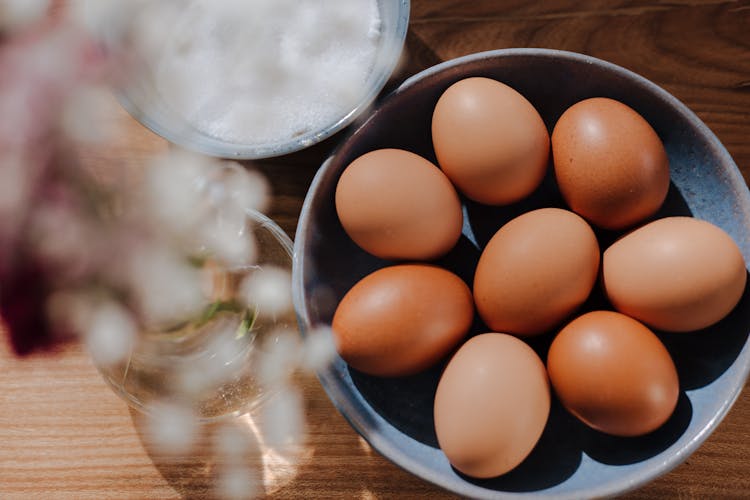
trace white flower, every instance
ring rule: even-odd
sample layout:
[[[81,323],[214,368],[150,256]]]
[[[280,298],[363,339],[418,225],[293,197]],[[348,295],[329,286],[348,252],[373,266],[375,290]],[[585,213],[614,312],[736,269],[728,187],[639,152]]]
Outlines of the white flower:
[[[197,418],[193,411],[183,406],[166,402],[153,402],[147,409],[145,433],[150,445],[154,446],[159,453],[177,456],[187,454],[191,449],[198,436],[199,427]]]
[[[309,372],[313,372],[321,370],[327,367],[333,360],[337,353],[337,348],[335,338],[330,327],[318,327],[308,332],[304,342],[302,354],[301,367]]]
[[[73,90],[72,94],[68,97],[62,110],[61,123],[62,128],[67,136],[78,141],[92,143],[102,143],[116,136],[115,124],[111,117],[116,104],[110,91],[101,86],[89,85],[82,85]]]
[[[256,243],[253,233],[249,230],[247,217],[244,211],[230,206],[221,209],[219,214],[214,217],[209,218],[197,228],[195,234],[200,253],[207,254],[223,263],[230,268],[246,266],[255,261],[257,253]]]
[[[205,216],[208,208],[202,196],[207,176],[211,168],[209,160],[198,155],[178,150],[155,157],[149,166],[144,190],[147,214],[153,216],[157,224],[170,233],[187,237],[201,222]]]
[[[270,202],[270,197],[271,191],[269,183],[265,176],[256,170],[247,169],[236,163],[231,162],[227,165],[231,167],[226,170],[225,183],[228,187],[230,200],[239,208],[243,210],[254,210],[262,212],[266,211]]]
[[[263,344],[259,357],[258,376],[260,383],[267,387],[274,387],[285,384],[299,364],[301,353],[301,346],[298,333],[290,329],[277,329],[270,332]]]
[[[161,53],[170,35],[170,30],[165,28],[165,20],[171,21],[179,16],[184,8],[185,4],[184,0],[174,1],[151,1],[141,2],[141,8],[135,9],[131,22],[131,28],[133,48],[137,53],[145,57]]]
[[[152,215],[159,231],[169,234],[194,253],[208,255],[230,267],[249,265],[254,261],[256,254],[255,241],[248,225],[246,210],[267,204],[268,190],[267,181],[258,173],[251,174],[237,164],[220,161],[181,151],[175,151],[157,158],[150,167],[147,175],[146,196],[146,215]]]
[[[22,29],[34,23],[42,18],[47,12],[52,0],[0,0],[0,31],[6,30],[15,31]]]
[[[235,464],[219,468],[214,489],[214,493],[219,499],[226,500],[248,500],[256,497],[260,493],[259,483],[251,469],[241,464]]]
[[[67,12],[72,22],[76,24],[94,38],[108,44],[113,45],[121,43],[130,29],[130,24],[135,12],[151,0],[69,0]]]
[[[137,332],[136,325],[129,312],[118,303],[109,301],[97,305],[93,311],[88,327],[84,334],[84,340],[94,360],[101,365],[110,365],[126,361],[134,346]]]
[[[306,430],[303,399],[297,390],[288,386],[275,393],[261,408],[261,417],[260,422],[265,444],[273,448],[283,448],[298,446],[303,440]]]
[[[155,327],[168,326],[172,323],[195,318],[207,304],[208,300],[203,293],[203,277],[201,271],[188,262],[186,256],[178,253],[174,249],[161,245],[153,244],[133,250],[129,269],[130,273],[130,284],[135,296],[138,308],[144,317],[146,323]]]
[[[240,297],[249,307],[257,306],[259,316],[274,319],[292,310],[291,274],[288,270],[271,265],[254,268],[245,278],[240,285]]]
[[[91,322],[96,306],[96,299],[81,291],[64,289],[53,292],[47,299],[45,306],[45,312],[50,324],[54,325],[64,333],[70,333],[83,336]]]
[[[62,281],[69,277],[73,279],[84,277],[94,268],[96,259],[101,257],[101,251],[100,236],[88,220],[71,205],[63,202],[53,202],[45,204],[41,204],[34,210],[28,222],[27,237],[36,256],[41,259],[54,270],[57,278]]]

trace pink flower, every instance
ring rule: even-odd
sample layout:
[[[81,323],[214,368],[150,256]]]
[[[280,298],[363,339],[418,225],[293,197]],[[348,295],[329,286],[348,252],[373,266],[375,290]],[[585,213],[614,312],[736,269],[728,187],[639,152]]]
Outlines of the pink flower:
[[[46,17],[20,31],[16,31],[0,39],[0,314],[6,322],[14,348],[19,353],[28,352],[51,337],[41,311],[49,287],[43,264],[30,256],[23,237],[31,216],[31,209],[42,203],[49,183],[55,181],[51,171],[65,167],[56,153],[59,145],[58,122],[66,99],[80,83],[104,78],[109,61],[107,53],[80,32],[65,23],[61,15]]]

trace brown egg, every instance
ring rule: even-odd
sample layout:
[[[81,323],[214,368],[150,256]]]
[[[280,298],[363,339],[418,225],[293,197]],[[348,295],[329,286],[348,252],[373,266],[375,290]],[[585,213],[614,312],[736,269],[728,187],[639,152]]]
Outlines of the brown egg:
[[[465,336],[473,321],[473,305],[470,289],[458,276],[442,268],[425,264],[402,264],[377,270],[356,283],[341,300],[334,315],[332,326],[340,355],[349,365],[362,372],[379,376],[398,376],[414,374],[427,368],[449,353]]]
[[[563,113],[554,128],[551,139],[554,170],[561,193],[571,209],[595,225],[608,229],[623,229],[642,221],[656,212],[665,200],[669,185],[669,168],[667,154],[659,137],[646,120],[625,104],[609,98],[592,98],[578,102]]]
[[[550,409],[550,389],[544,365],[535,352],[520,339],[506,334],[487,333],[471,338],[459,349],[449,362],[438,384],[434,405],[435,428],[440,448],[454,467],[468,476],[486,478],[501,475],[515,468],[529,455],[541,436],[547,421]]]
[[[480,77],[472,77],[457,82],[449,87],[438,100],[432,118],[432,134],[434,149],[441,168],[462,193],[477,202],[494,205],[508,204],[520,200],[532,192],[542,182],[548,164],[549,152],[549,135],[541,116],[527,99],[509,86],[492,79]]]
[[[354,242],[369,253],[385,259],[430,260],[445,254],[455,245],[461,234],[463,216],[460,201],[455,190],[443,172],[429,161],[413,153],[397,149],[382,149],[367,153],[353,161],[343,172],[338,182],[335,194],[336,211],[344,229]]]
[[[607,296],[616,309],[658,329],[679,332],[701,329],[719,321],[732,311],[743,295],[747,276],[746,265],[738,246],[726,232],[711,223],[689,217],[669,217],[654,221],[628,234],[613,244],[603,253],[602,280]]]
[[[570,412],[592,428],[617,436],[638,436],[653,431],[665,423],[675,409],[679,394],[678,374],[668,351],[655,334],[638,321],[620,313],[609,311],[593,311],[578,317],[565,326],[554,339],[548,352],[547,367],[552,387],[562,403]]]
[[[481,254],[475,273],[473,292],[478,312],[490,329],[524,336],[539,334],[552,329],[574,312],[588,297],[597,279],[600,257],[598,242],[592,229],[581,217],[569,211],[556,208],[543,208],[526,213],[505,224],[490,240]]]

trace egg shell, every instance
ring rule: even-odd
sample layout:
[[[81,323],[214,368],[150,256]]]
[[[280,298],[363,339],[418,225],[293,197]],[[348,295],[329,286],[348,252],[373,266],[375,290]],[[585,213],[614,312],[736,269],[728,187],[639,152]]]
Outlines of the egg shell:
[[[465,336],[473,322],[474,310],[470,289],[458,276],[444,269],[432,265],[415,263],[392,266],[380,269],[363,278],[350,289],[340,302],[335,312],[332,325],[340,356],[352,367],[367,374],[379,376],[401,376],[417,373],[431,366],[449,353]]]
[[[490,329],[523,336],[540,334],[556,327],[578,308],[588,297],[597,279],[600,260],[599,246],[594,232],[585,220],[570,211],[556,208],[543,208],[520,215],[501,227],[484,248],[476,267],[473,292],[478,313]]]
[[[527,99],[511,87],[492,79],[481,77],[474,77],[461,80],[448,87],[438,100],[433,113],[431,127],[434,150],[440,167],[463,194],[477,202],[493,205],[503,205],[518,201],[530,194],[542,182],[548,165],[550,144],[548,131],[539,113]]]
[[[651,222],[629,233],[606,249],[603,255],[602,282],[606,295],[616,309],[657,329],[680,332],[702,329],[719,321],[732,311],[743,295],[747,277],[746,265],[741,252],[735,242],[725,231],[709,222],[689,217],[668,217]]]
[[[634,110],[621,102],[607,98],[597,97],[578,102],[564,112],[554,127],[551,140],[554,169],[560,192],[571,209],[595,225],[606,229],[617,230],[632,226],[653,215],[662,206],[668,191],[670,178],[668,157],[660,138],[648,122]]]
[[[343,172],[337,184],[335,195],[335,203],[337,214],[344,229],[354,242],[366,251],[380,258],[395,260],[430,260],[447,253],[457,242],[461,234],[463,219],[461,204],[458,195],[449,180],[439,168],[426,159],[416,154],[401,149],[381,149],[367,153],[353,161]]]
[[[470,338],[452,357],[442,375],[437,388],[434,405],[435,429],[439,445],[452,465],[465,474],[479,478],[494,477],[508,472],[520,464],[530,453],[540,438],[549,416],[551,400],[549,384],[544,364],[535,352],[523,341],[510,335],[498,333],[486,333]]]
[[[679,383],[677,371],[668,351],[655,334],[640,322],[620,313],[609,311],[593,311],[576,318],[563,328],[554,339],[548,352],[547,367],[552,387],[563,405],[573,414],[592,428],[613,435],[626,437],[644,435],[663,425],[673,413],[679,396]]]

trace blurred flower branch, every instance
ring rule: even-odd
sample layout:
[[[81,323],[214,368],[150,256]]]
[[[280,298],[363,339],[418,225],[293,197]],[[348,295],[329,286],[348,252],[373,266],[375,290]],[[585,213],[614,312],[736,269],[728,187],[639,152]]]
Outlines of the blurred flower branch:
[[[51,340],[51,326],[42,311],[52,284],[51,263],[35,253],[42,244],[35,237],[57,206],[66,204],[70,207],[84,200],[71,200],[72,186],[78,182],[79,173],[63,153],[65,106],[78,88],[106,82],[109,57],[94,41],[76,30],[72,23],[64,22],[60,14],[47,14],[52,2],[4,2],[0,9],[3,38],[0,47],[0,190],[0,311],[5,320],[16,352],[25,353]],[[52,246],[45,246],[46,254],[58,250]]]
[[[102,122],[103,102],[129,68],[128,44],[134,35],[148,31],[136,23],[147,21],[149,27],[168,20],[145,19],[138,7],[149,2],[104,0],[0,0],[0,316],[16,353],[22,355],[66,339],[81,338],[99,366],[123,365],[122,383],[134,365],[133,351],[144,336],[178,338],[181,349],[196,332],[226,313],[236,313],[237,322],[217,321],[218,328],[230,331],[232,342],[211,346],[211,355],[193,359],[179,379],[181,394],[197,395],[210,376],[231,377],[228,373],[212,371],[199,359],[210,359],[226,368],[240,355],[235,339],[255,335],[263,318],[272,322],[285,315],[293,317],[289,270],[271,265],[256,273],[259,248],[248,213],[266,211],[270,199],[269,184],[263,176],[245,166],[174,149],[150,160],[138,182],[106,182],[79,164],[71,144],[90,143],[106,146],[111,134]],[[277,394],[262,407],[271,426],[265,429],[265,440],[278,446],[296,444],[302,439],[304,416],[301,398],[291,385],[297,369],[313,371],[329,361],[334,351],[328,331],[302,341],[290,323],[262,340],[262,356],[254,357],[258,383]],[[145,410],[152,416],[153,440],[167,451],[184,452],[194,436],[195,421],[201,413],[181,398],[166,399]],[[221,482],[227,497],[242,497],[248,486],[246,477]]]

